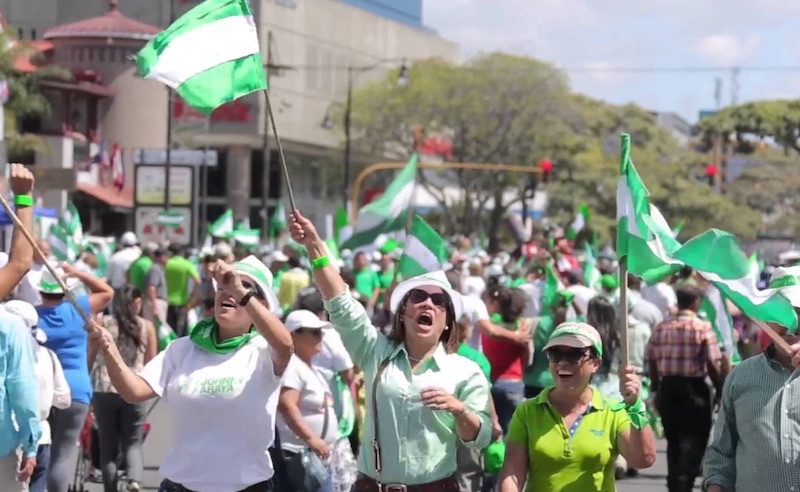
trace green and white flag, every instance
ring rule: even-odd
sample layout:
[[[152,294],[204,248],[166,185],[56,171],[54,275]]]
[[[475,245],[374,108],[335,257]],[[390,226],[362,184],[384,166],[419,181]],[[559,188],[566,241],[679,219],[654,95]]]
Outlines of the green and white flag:
[[[73,202],[68,202],[67,207],[59,220],[65,230],[71,235],[73,240],[76,245],[82,245],[84,238],[82,224],[79,212]]]
[[[601,288],[600,282],[601,274],[598,268],[593,246],[587,243],[584,248],[584,261],[583,265],[584,283],[587,287],[594,289],[599,292]]]
[[[577,236],[586,226],[590,217],[589,207],[585,204],[581,204],[578,208],[575,218],[569,227],[567,233],[567,239],[574,240]]]
[[[156,316],[155,325],[157,336],[157,342],[158,352],[165,350],[170,344],[178,338],[174,331],[166,321],[162,321],[159,316]]]
[[[659,210],[649,202],[649,193],[638,174],[630,157],[630,135],[623,134],[620,161],[620,176],[617,187],[617,254],[620,259],[625,258],[628,271],[651,284],[679,271],[683,265],[669,256],[667,251],[676,249],[680,245],[672,236],[672,231]]]
[[[208,229],[210,236],[217,238],[228,238],[234,231],[234,219],[232,210],[228,208],[228,210],[211,224],[210,224]]]
[[[279,202],[274,211],[269,225],[270,229],[269,231],[272,238],[274,238],[280,235],[280,233],[286,230],[287,224],[287,219],[286,215],[285,208],[282,201]]]
[[[730,315],[725,299],[717,288],[713,286],[709,286],[706,291],[706,295],[702,300],[699,315],[711,324],[720,345],[726,353],[730,355],[731,362],[734,366],[742,361],[735,342],[733,321]]]
[[[63,225],[61,221],[52,225],[48,237],[48,242],[51,248],[51,253],[57,260],[72,263],[77,260],[80,246],[74,240],[72,235]]]
[[[797,317],[791,304],[777,289],[759,290],[757,286],[760,275],[758,267],[749,260],[739,242],[734,236],[726,232],[714,229],[708,230],[682,245],[674,239],[672,230],[656,207],[650,204],[647,191],[637,173],[630,158],[630,136],[622,134],[621,175],[618,185],[617,204],[618,209],[617,252],[620,259],[625,258],[629,272],[642,278],[649,283],[654,283],[687,266],[692,268],[707,280],[747,316],[765,322],[775,322],[793,331],[797,328]]]
[[[257,229],[251,229],[244,227],[238,227],[234,231],[232,236],[235,241],[240,244],[245,246],[252,247],[258,246],[260,242],[261,231]]]
[[[166,227],[175,228],[179,227],[182,223],[184,219],[183,213],[178,211],[166,211],[159,214],[157,218],[157,223]]]
[[[405,279],[431,272],[442,270],[447,257],[447,242],[426,222],[416,214],[413,219],[402,255],[398,263],[398,273]]]
[[[407,164],[389,185],[384,193],[376,200],[361,208],[351,236],[341,244],[340,250],[348,249],[353,250],[370,245],[382,234],[404,230],[407,220],[407,213],[412,201],[418,166],[418,156],[415,152],[411,157]]]
[[[185,102],[204,114],[210,114],[219,106],[255,91],[266,89],[267,84],[255,22],[247,0],[205,0],[181,17],[147,44],[135,57],[142,78],[156,80],[174,89]]]

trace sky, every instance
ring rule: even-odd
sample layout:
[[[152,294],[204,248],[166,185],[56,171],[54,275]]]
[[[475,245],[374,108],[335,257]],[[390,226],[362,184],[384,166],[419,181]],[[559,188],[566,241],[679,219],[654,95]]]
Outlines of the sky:
[[[542,59],[566,70],[574,90],[617,104],[633,102],[651,110],[677,112],[692,122],[696,121],[700,110],[715,110],[715,78],[722,78],[722,106],[732,104],[732,66],[740,67],[738,101],[800,97],[800,46],[796,36],[800,7],[799,0],[599,0],[428,0],[423,3],[423,23],[460,45],[462,56],[469,57],[484,52],[503,51]],[[656,69],[701,68],[705,71],[690,72],[660,71],[653,72],[603,71],[615,67]],[[762,67],[778,67],[782,70],[754,70]]]

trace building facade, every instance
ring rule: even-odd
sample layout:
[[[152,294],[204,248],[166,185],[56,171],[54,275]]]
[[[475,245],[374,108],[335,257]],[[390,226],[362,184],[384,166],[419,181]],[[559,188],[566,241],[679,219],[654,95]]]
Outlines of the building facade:
[[[251,2],[261,37],[264,62],[284,67],[270,74],[270,98],[290,172],[296,203],[320,224],[341,203],[342,127],[322,125],[328,115],[345,100],[350,74],[355,87],[386,74],[386,70],[399,70],[403,62],[433,58],[457,61],[458,46],[422,26],[421,0],[386,1],[372,0],[260,0]],[[114,94],[98,106],[101,141],[121,146],[126,175],[133,180],[132,151],[139,148],[164,148],[167,143],[167,119],[171,112],[173,146],[216,149],[219,153],[218,165],[202,169],[203,180],[193,196],[205,205],[192,227],[201,228],[230,206],[238,219],[249,219],[252,227],[262,227],[278,199],[285,198],[285,185],[278,163],[274,136],[270,130],[267,140],[271,159],[264,159],[265,102],[262,94],[251,94],[216,111],[210,118],[202,117],[175,99],[170,109],[164,86],[137,78],[133,65],[126,57],[100,58],[111,36],[71,37],[52,38],[64,24],[79,23],[115,9],[125,18],[161,29],[169,23],[169,3],[162,0],[121,0],[118,6],[99,0],[0,0],[4,21],[26,39],[44,37],[55,45],[53,61],[75,71],[91,69],[103,75]],[[147,41],[146,36],[139,41],[126,40],[122,45],[133,52]],[[176,2],[177,16],[194,6],[198,1]],[[365,72],[351,69],[375,64],[375,69]]]

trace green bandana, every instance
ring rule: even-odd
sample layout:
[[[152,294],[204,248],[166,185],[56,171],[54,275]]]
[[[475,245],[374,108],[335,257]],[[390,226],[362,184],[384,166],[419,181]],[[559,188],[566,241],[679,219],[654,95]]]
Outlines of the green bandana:
[[[258,334],[252,325],[248,333],[222,341],[219,341],[218,337],[219,327],[214,318],[207,318],[198,322],[191,331],[190,335],[190,340],[196,345],[207,352],[219,354],[227,354],[237,350]]]

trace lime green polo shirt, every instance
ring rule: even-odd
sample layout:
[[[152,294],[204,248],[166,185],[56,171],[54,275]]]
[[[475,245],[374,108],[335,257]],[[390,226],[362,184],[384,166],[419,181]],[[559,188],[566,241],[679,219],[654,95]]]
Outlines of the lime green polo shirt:
[[[529,466],[527,492],[557,492],[568,490],[615,492],[615,461],[618,454],[617,444],[618,436],[630,428],[630,421],[623,404],[603,397],[597,389],[593,388],[592,402],[586,414],[578,420],[571,430],[566,427],[563,417],[549,402],[549,395],[554,387],[548,387],[536,397],[527,400],[517,407],[510,422],[507,439],[511,443],[524,446],[528,449]]]

